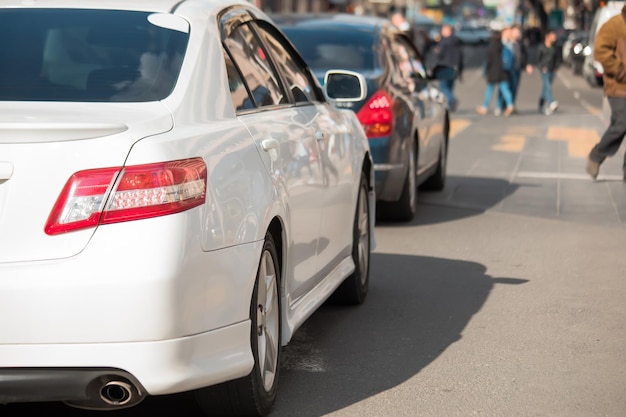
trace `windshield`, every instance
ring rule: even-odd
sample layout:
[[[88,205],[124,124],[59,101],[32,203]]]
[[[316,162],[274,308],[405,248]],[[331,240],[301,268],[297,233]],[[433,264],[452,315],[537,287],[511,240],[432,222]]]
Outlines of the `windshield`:
[[[324,30],[314,31],[283,28],[283,31],[288,37],[312,69],[317,72],[340,68],[342,69],[358,71],[372,70],[376,67],[374,50],[372,46],[374,42],[371,34],[358,31],[352,31],[346,30],[340,31]]]
[[[59,9],[0,9],[0,79],[0,100],[39,101],[134,102],[161,100],[170,94],[176,82],[188,40],[188,34],[154,25],[150,21],[150,13],[126,11]]]

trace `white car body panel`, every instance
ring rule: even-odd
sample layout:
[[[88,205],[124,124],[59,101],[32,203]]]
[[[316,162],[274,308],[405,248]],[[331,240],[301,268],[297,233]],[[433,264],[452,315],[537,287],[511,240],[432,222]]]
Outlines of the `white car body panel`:
[[[249,375],[255,363],[250,343],[250,304],[266,233],[280,225],[281,258],[282,344],[287,344],[296,330],[356,268],[352,255],[354,219],[361,175],[365,171],[371,186],[369,193],[371,250],[375,249],[375,214],[374,173],[367,140],[354,112],[339,110],[331,102],[284,106],[237,115],[231,101],[218,24],[218,13],[231,3],[251,7],[247,1],[206,0],[149,0],[129,1],[80,2],[80,8],[151,11],[164,14],[153,19],[182,32],[189,22],[189,43],[174,92],[159,101],[115,103],[104,102],[0,101],[0,370],[16,368],[108,368],[126,371],[150,395],[175,393],[205,387]],[[92,169],[141,165],[201,157],[207,168],[206,203],[175,214],[110,224],[51,235],[44,233],[45,223],[66,182],[75,172]],[[76,8],[75,0],[40,0],[31,4],[12,0],[2,2],[1,8]],[[311,171],[301,165],[298,178],[289,164],[294,143],[311,150]],[[165,16],[173,10],[176,18]]]
[[[61,103],[40,103],[0,102],[0,159],[12,166],[12,175],[1,184],[0,191],[0,229],[4,238],[0,239],[0,263],[55,259],[74,256],[82,250],[94,233],[94,229],[83,230],[70,234],[51,237],[42,232],[49,214],[63,186],[73,173],[86,169],[123,166],[133,143],[144,137],[164,132],[172,127],[171,115],[157,102],[135,105],[123,104]],[[32,188],[32,184],[42,184],[29,193],[22,192],[26,188]],[[106,134],[120,130],[112,135]]]

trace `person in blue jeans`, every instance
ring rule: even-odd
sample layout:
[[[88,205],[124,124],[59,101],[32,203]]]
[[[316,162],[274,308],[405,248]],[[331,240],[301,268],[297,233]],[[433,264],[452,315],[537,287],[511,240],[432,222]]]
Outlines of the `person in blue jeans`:
[[[550,31],[545,35],[544,43],[539,45],[537,52],[537,67],[542,79],[542,87],[538,107],[539,111],[547,115],[554,113],[558,107],[558,102],[554,99],[552,89],[555,73],[558,68],[560,63],[558,50],[555,45],[557,37],[554,31]]]
[[[512,114],[514,110],[512,95],[510,90],[508,73],[503,62],[503,50],[504,46],[502,42],[502,36],[500,31],[493,31],[492,36],[487,51],[487,57],[484,69],[484,73],[487,83],[483,104],[477,107],[477,112],[482,115],[487,115],[491,100],[496,88],[503,97],[505,102],[506,108],[504,113],[507,117]]]
[[[502,31],[502,38],[504,46],[508,47],[512,50],[514,57],[513,68],[508,72],[509,80],[509,86],[511,93],[514,107],[519,89],[522,73],[525,70],[528,74],[532,74],[533,68],[528,62],[528,51],[522,35],[521,29],[517,26],[513,26]],[[505,107],[505,102],[503,96],[499,92],[498,97],[498,104],[494,113],[499,116]]]
[[[445,23],[441,29],[441,39],[434,50],[435,64],[436,71],[435,76],[439,82],[439,87],[442,93],[446,96],[449,106],[452,111],[456,110],[458,106],[458,101],[454,94],[454,88],[456,80],[462,78],[463,66],[463,57],[462,44],[460,40],[454,33],[453,27]]]

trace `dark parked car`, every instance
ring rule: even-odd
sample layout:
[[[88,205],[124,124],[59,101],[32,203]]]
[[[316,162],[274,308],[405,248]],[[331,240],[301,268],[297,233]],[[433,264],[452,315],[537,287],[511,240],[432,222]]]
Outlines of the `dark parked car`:
[[[586,32],[582,31],[574,31],[570,33],[562,44],[561,48],[562,56],[562,63],[570,67],[571,63],[571,55],[572,49],[575,43],[579,42],[581,38]]]
[[[584,33],[579,35],[571,40],[569,52],[567,54],[567,63],[575,74],[582,74],[583,67],[585,58],[592,53],[592,49],[589,45],[589,41],[588,34]]]
[[[343,103],[343,107],[355,111],[368,137],[375,165],[377,208],[378,219],[394,221],[409,221],[414,217],[417,207],[417,189],[442,190],[445,182],[449,125],[448,105],[443,95],[436,87],[436,83],[427,76],[422,57],[413,43],[386,19],[374,17],[343,14],[321,15],[298,15],[274,15],[273,19],[297,48],[322,83],[324,73],[330,69],[352,70],[363,75],[367,82],[367,95],[365,100]]]

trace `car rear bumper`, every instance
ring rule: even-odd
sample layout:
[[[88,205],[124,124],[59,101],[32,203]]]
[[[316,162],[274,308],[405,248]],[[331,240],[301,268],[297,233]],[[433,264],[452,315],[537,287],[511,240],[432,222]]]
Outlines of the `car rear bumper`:
[[[148,220],[108,225],[99,228],[84,251],[75,257],[51,261],[11,263],[0,264],[0,403],[49,395],[42,389],[40,393],[29,391],[28,387],[60,386],[50,390],[50,400],[58,400],[59,395],[74,393],[95,375],[88,370],[105,369],[97,378],[107,378],[108,374],[118,372],[142,393],[153,395],[175,393],[210,385],[245,376],[251,371],[253,364],[250,342],[250,302],[263,242],[252,242],[207,252],[201,249],[201,230],[192,214],[166,216]],[[75,394],[70,394],[67,401],[76,401]]]
[[[391,137],[382,137],[384,138],[369,139],[370,147],[374,163],[376,199],[380,201],[396,201],[400,198],[406,174],[406,165],[401,158],[402,154],[398,152],[397,147],[393,146]]]
[[[105,408],[121,408],[139,403],[146,395],[159,395],[186,391],[242,377],[250,373],[254,364],[250,346],[250,321],[244,322],[198,335],[177,339],[149,342],[131,343],[0,345],[0,403],[43,401],[63,401],[82,408],[100,409]],[[128,383],[133,398],[119,404],[112,404],[103,397],[103,389],[111,381]]]

